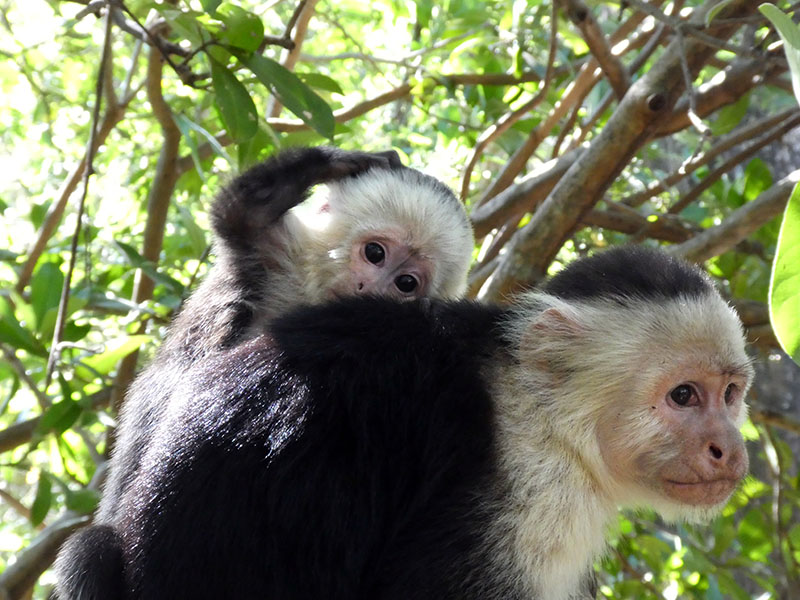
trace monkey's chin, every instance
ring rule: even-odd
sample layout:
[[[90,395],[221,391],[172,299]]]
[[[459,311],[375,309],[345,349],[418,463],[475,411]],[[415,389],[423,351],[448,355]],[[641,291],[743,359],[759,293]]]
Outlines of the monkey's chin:
[[[702,508],[712,508],[724,505],[737,486],[738,480],[721,478],[721,479],[697,482],[685,482],[666,479],[662,482],[663,491],[667,497],[682,504]]]

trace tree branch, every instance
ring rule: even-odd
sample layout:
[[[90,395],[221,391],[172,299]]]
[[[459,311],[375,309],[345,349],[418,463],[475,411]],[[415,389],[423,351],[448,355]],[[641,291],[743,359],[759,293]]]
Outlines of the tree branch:
[[[568,152],[557,159],[549,161],[527,175],[518,182],[511,186],[482,205],[473,210],[471,217],[476,238],[480,239],[493,229],[499,227],[515,215],[521,212],[531,212],[547,195],[572,165],[585,153],[583,147]]]
[[[622,64],[618,57],[614,55],[603,33],[588,6],[581,0],[562,0],[568,16],[574,25],[579,29],[591,52],[607,78],[618,99],[622,99],[630,85],[630,77],[627,70]]]
[[[71,290],[71,284],[77,257],[78,240],[83,223],[83,217],[90,178],[94,173],[94,157],[98,147],[97,136],[105,78],[111,73],[108,64],[111,60],[111,46],[113,15],[113,8],[108,4],[105,22],[104,40],[95,89],[95,98],[90,125],[90,131],[86,156],[86,166],[83,173],[82,195],[79,202],[75,228],[71,239],[68,268],[62,287],[56,318],[53,337],[48,358],[43,387],[46,392],[54,372],[56,364],[60,357],[60,343],[63,335],[69,298]],[[110,106],[116,105],[116,100],[113,95],[108,102]]]
[[[753,232],[781,213],[794,187],[800,179],[800,169],[794,171],[753,200],[733,212],[719,225],[706,230],[685,242],[667,249],[673,254],[694,262],[702,262],[729,250]]]
[[[761,57],[757,58],[736,61],[723,71],[721,77],[715,77],[710,83],[699,86],[695,96],[696,106],[696,114],[700,117],[705,117],[722,107],[737,101],[748,91],[758,86],[762,78],[774,76],[784,71],[783,67],[777,63]],[[689,99],[684,99],[676,104],[671,114],[663,117],[660,121],[654,135],[658,137],[666,136],[682,130],[691,125],[689,114]]]
[[[51,399],[43,392],[38,387],[28,374],[24,365],[16,355],[15,351],[4,344],[0,344],[0,349],[8,362],[10,364],[21,380],[25,382],[36,398],[42,413],[51,406]]]
[[[584,215],[581,221],[583,225],[603,228],[619,232],[670,242],[682,242],[690,238],[694,233],[692,229],[683,224],[681,220],[671,215],[661,215],[657,220],[651,221],[641,215],[631,212],[591,210]]]
[[[775,426],[800,436],[800,422],[794,420],[786,416],[771,410],[755,408],[751,406],[749,412],[750,419],[755,422]]]
[[[683,90],[683,79],[677,41],[673,40],[652,68],[632,85],[603,130],[592,142],[579,161],[574,163],[534,214],[530,223],[519,230],[509,243],[497,269],[479,292],[481,298],[497,300],[534,283],[541,278],[566,239],[586,212],[598,201],[607,188],[633,156],[650,138],[665,112],[670,110]],[[688,64],[692,73],[696,73],[715,51],[692,38],[685,40]],[[753,11],[755,3],[750,0],[733,0],[723,10],[726,16],[737,16]],[[695,11],[691,19],[701,23],[713,3],[709,2]],[[729,37],[736,27],[719,31],[720,35]]]
[[[11,600],[20,600],[24,595],[35,583],[41,574],[52,564],[60,547],[69,536],[91,517],[85,516],[76,516],[69,514],[58,519],[46,528],[21,552],[16,555],[16,562],[7,567],[5,571],[0,575],[0,599],[4,595]]]
[[[506,163],[506,165],[476,204],[479,206],[511,185],[516,177],[523,171],[527,162],[540,144],[563,117],[569,112],[571,107],[582,102],[600,80],[600,75],[597,71],[599,65],[594,57],[582,65],[576,78],[569,85],[567,89],[546,119],[533,130],[525,141],[514,153]],[[611,38],[612,43],[616,43],[621,39],[625,39],[641,22],[645,17],[644,13],[636,13],[614,32]],[[634,45],[629,45],[625,51],[633,49]]]
[[[53,562],[61,546],[72,533],[91,521],[91,516],[78,514],[73,511],[65,511],[58,519],[48,526],[20,553],[16,554],[16,562],[6,568],[0,576],[0,598],[8,598],[12,600],[22,600],[25,594],[35,583],[40,576]],[[99,465],[87,488],[96,490],[100,488],[106,472],[106,465]]]
[[[163,66],[160,52],[156,49],[151,49],[149,53],[146,90],[153,112],[162,130],[163,140],[154,176],[148,197],[147,214],[142,251],[142,256],[153,264],[158,265],[163,242],[167,214],[171,199],[179,174],[177,163],[181,135],[173,119],[171,110],[163,96],[162,87]],[[122,405],[127,388],[134,377],[139,351],[135,351],[124,358],[120,363],[115,380],[112,399],[112,408],[118,412]],[[151,298],[155,283],[140,268],[136,273],[132,301],[139,305]]]

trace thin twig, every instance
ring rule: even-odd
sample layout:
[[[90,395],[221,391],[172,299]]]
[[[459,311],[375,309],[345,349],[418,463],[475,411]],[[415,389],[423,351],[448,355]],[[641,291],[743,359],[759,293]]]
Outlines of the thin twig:
[[[110,4],[106,13],[104,37],[104,42],[95,90],[95,104],[93,109],[86,164],[84,171],[82,196],[79,203],[76,224],[71,241],[69,265],[61,293],[53,339],[48,360],[43,389],[46,391],[52,378],[55,365],[60,353],[59,345],[63,335],[74,267],[76,262],[78,241],[81,232],[90,177],[94,172],[94,161],[101,102],[107,63],[110,59],[111,53],[111,37],[113,18]]]

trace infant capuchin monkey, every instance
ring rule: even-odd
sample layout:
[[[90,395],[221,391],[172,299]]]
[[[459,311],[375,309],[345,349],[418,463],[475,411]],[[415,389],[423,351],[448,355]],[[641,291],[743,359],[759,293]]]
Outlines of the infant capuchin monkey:
[[[273,321],[269,332],[196,364],[170,397],[170,411],[160,420],[134,479],[120,498],[116,528],[100,528],[117,541],[120,551],[78,573],[60,569],[60,577],[116,583],[107,599],[200,599],[361,600],[571,600],[582,596],[594,562],[605,550],[604,532],[621,507],[652,507],[669,520],[704,521],[721,509],[747,471],[748,461],[739,428],[746,418],[745,396],[753,377],[739,319],[700,270],[654,249],[623,247],[578,260],[510,309],[432,300],[399,304],[383,298],[348,298],[299,309]]]
[[[95,523],[118,524],[118,504],[131,480],[136,479],[142,455],[150,443],[154,426],[168,410],[171,399],[193,364],[213,353],[228,349],[264,332],[270,320],[295,307],[351,295],[378,295],[401,301],[430,297],[449,299],[463,296],[474,243],[472,229],[462,204],[448,187],[433,177],[403,166],[395,152],[369,153],[320,147],[287,150],[237,176],[219,193],[211,208],[216,260],[207,277],[182,307],[155,359],[134,382],[121,412],[115,448]],[[62,552],[58,562],[78,571],[80,561],[101,562],[115,550],[105,530],[95,526],[84,529]],[[305,200],[316,184],[326,184],[327,191],[313,225],[291,210]],[[92,582],[69,580],[74,585],[61,587],[61,598],[104,598],[103,587]]]

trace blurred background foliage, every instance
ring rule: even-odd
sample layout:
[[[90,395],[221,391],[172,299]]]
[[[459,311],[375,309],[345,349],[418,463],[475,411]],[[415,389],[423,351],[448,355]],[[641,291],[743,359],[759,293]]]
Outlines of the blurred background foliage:
[[[601,598],[800,598],[800,371],[781,351],[769,323],[768,290],[782,216],[799,173],[796,157],[800,119],[779,35],[753,2],[526,0],[268,0],[261,3],[212,0],[0,0],[0,492],[0,598],[46,598],[54,580],[49,566],[62,540],[87,521],[96,503],[119,405],[136,370],[151,357],[175,311],[211,262],[207,209],[213,194],[230,174],[286,146],[326,143],[370,150],[397,149],[406,163],[436,175],[457,190],[470,210],[477,238],[469,295],[501,302],[577,256],[623,242],[658,245],[705,266],[743,317],[759,376],[751,396],[751,420],[746,427],[753,472],[721,516],[706,528],[667,524],[648,513],[625,514],[611,535],[610,555],[597,565]],[[777,5],[792,19],[795,5]]]

